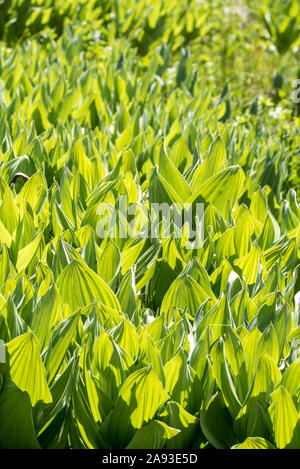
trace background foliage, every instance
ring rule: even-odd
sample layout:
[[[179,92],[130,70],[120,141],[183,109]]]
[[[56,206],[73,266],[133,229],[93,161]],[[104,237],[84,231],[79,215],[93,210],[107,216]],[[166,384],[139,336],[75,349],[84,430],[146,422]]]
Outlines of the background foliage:
[[[0,448],[300,448],[299,351],[300,322],[299,231],[299,106],[292,100],[293,82],[299,75],[299,9],[297,1],[169,1],[161,0],[121,1],[2,0],[0,23],[0,243],[0,347],[7,360],[0,365]],[[97,204],[107,202],[118,209],[119,196],[127,195],[129,203],[198,202],[205,203],[205,240],[198,249],[188,249],[185,238],[146,239],[136,234],[138,226],[130,224],[128,240],[111,235],[102,240],[97,234]]]

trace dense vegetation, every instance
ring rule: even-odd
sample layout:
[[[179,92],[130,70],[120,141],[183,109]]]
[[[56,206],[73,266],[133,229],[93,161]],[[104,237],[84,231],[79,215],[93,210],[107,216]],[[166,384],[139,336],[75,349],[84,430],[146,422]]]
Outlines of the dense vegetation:
[[[299,102],[300,15],[298,1],[162,0],[1,0],[0,11],[0,362],[0,448],[300,448],[300,215]],[[141,233],[142,217],[122,218],[120,196],[126,196],[128,205],[175,204],[204,204],[203,238],[191,249],[188,231],[176,236],[174,219],[160,221],[158,237]],[[105,203],[116,212],[128,237],[120,236],[120,222],[104,238],[99,231],[103,214],[98,208]],[[170,223],[170,236],[164,237],[164,223]]]

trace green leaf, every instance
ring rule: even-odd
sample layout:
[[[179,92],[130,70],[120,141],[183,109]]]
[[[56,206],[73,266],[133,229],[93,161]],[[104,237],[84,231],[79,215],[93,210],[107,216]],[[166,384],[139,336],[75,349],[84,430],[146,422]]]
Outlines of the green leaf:
[[[10,190],[7,185],[7,189],[5,191],[2,203],[0,207],[0,218],[1,222],[4,226],[9,234],[12,236],[20,220],[20,216],[18,208],[13,199],[12,194]]]
[[[0,449],[38,449],[40,448],[35,431],[34,426],[30,399],[27,393],[20,390],[14,383],[7,379],[0,394],[0,419],[1,423],[0,428]]]
[[[182,208],[183,202],[177,193],[173,188],[167,181],[158,171],[157,167],[155,167],[150,178],[149,185],[149,201],[151,204],[156,203],[161,204],[166,203],[170,206],[175,203],[179,203]]]
[[[204,201],[210,203],[220,210],[224,207],[224,200],[229,200],[232,208],[243,192],[244,188],[243,189],[245,177],[242,169],[238,166],[231,166],[212,176],[204,182],[196,192],[194,192],[187,202],[191,203],[202,202]]]
[[[134,245],[133,243],[129,241],[128,243],[129,245],[126,244],[122,252],[122,263],[121,274],[123,275],[136,263],[138,258],[139,258],[143,251],[146,243],[146,240],[141,241],[137,243],[135,239],[134,241]]]
[[[300,386],[300,359],[298,359],[289,366],[282,377],[281,384],[286,391],[288,391],[291,396],[293,396],[296,392]]]
[[[233,429],[233,420],[225,404],[221,393],[216,393],[210,400],[205,408],[200,411],[200,423],[202,431],[209,442],[217,449],[227,449],[233,446],[236,442],[236,438]]]
[[[245,438],[247,436],[266,436],[269,432],[267,419],[265,414],[265,410],[269,400],[269,396],[279,383],[281,379],[281,374],[274,361],[266,352],[260,356],[257,367],[254,366],[254,377],[247,397],[242,408],[236,417],[235,424],[235,431],[241,438]]]
[[[38,401],[42,401],[48,403],[52,402],[52,397],[46,381],[46,371],[40,357],[40,349],[38,341],[32,332],[28,332],[16,338],[6,344],[7,353],[8,357],[9,373],[11,380],[17,385],[19,389],[28,393],[33,407]]]
[[[264,438],[260,437],[248,437],[243,442],[233,446],[231,449],[244,449],[248,450],[250,449],[254,450],[265,449],[276,449],[274,445]]]
[[[140,334],[140,340],[139,353],[138,358],[140,363],[144,363],[146,365],[152,366],[153,370],[162,383],[163,387],[165,386],[165,378],[163,365],[161,357],[159,352],[153,340],[150,336],[145,330],[142,330]]]
[[[207,155],[205,160],[198,167],[194,173],[191,183],[191,188],[192,192],[195,192],[200,183],[201,184],[206,180],[212,176],[216,174],[223,169],[224,164],[226,160],[226,149],[222,138],[219,134],[212,142],[209,147]]]
[[[52,421],[54,417],[60,413],[63,409],[71,403],[72,394],[75,386],[76,380],[78,376],[79,366],[79,357],[74,354],[61,374],[57,376],[56,380],[55,380],[50,389],[53,398],[53,402],[44,408],[42,416],[42,420],[39,426],[39,437],[44,434],[42,433],[48,428]]]
[[[120,448],[128,445],[136,430],[153,418],[159,407],[169,399],[168,395],[164,390],[160,381],[154,372],[151,367],[146,367],[132,373],[126,380],[120,390],[119,395],[114,408],[106,419],[101,428],[101,432],[106,441],[114,447]]]
[[[224,340],[225,346],[225,353],[231,373],[236,391],[239,399],[241,403],[244,402],[248,392],[248,385],[249,387],[248,378],[247,367],[244,349],[241,341],[235,332],[231,327],[228,327],[226,333]]]
[[[196,312],[200,306],[208,297],[207,295],[197,282],[191,277],[187,274],[183,274],[174,281],[166,293],[163,299],[161,306],[161,311],[167,312],[170,308],[175,307],[180,308],[183,310],[186,308],[188,314],[194,316]]]
[[[60,323],[59,323],[57,327],[53,330],[48,348],[46,353],[45,360],[46,367],[48,375],[48,382],[50,383],[54,378],[61,364],[68,349],[78,324],[79,318],[79,314],[74,314]]]
[[[240,402],[230,373],[225,353],[225,346],[224,341],[222,337],[220,337],[213,347],[211,351],[212,367],[215,378],[218,386],[221,391],[226,405],[231,415],[235,418],[239,411],[241,407],[241,402]]]
[[[26,332],[28,329],[25,322],[21,319],[14,304],[13,299],[9,293],[8,298],[2,311],[0,315],[0,334],[1,338],[7,341],[13,339]]]
[[[159,171],[161,175],[175,191],[178,195],[178,198],[184,202],[188,199],[191,193],[190,189],[188,184],[180,172],[173,163],[165,152],[163,154],[162,150],[159,155]]]
[[[259,264],[260,256],[260,252],[259,248],[254,244],[249,252],[249,253],[238,259],[234,261],[234,265],[239,267],[248,285],[251,285],[255,283],[257,276]]]
[[[209,276],[206,270],[202,265],[198,259],[199,258],[193,258],[193,259],[190,264],[187,265],[186,269],[185,269],[187,274],[193,278],[201,287],[208,296],[209,297],[214,300],[216,299],[211,287],[210,283]]]
[[[240,258],[247,255],[249,253],[251,241],[251,237],[254,230],[254,224],[252,218],[248,209],[245,209],[243,213],[238,218],[236,225],[234,234],[234,238],[235,248],[236,252]]]
[[[100,276],[106,283],[110,285],[113,280],[118,273],[120,269],[121,263],[121,255],[119,250],[115,243],[111,240],[109,240],[104,249],[99,260],[98,264],[97,271]]]
[[[210,327],[206,327],[200,337],[197,341],[195,347],[192,352],[190,359],[190,363],[191,367],[195,370],[200,379],[202,378],[206,367],[206,356],[209,352],[212,339],[212,332]]]
[[[125,382],[120,391],[119,398],[123,400],[127,405],[131,406],[135,399],[137,404],[130,418],[130,420],[134,428],[140,428],[143,422],[146,422],[152,418],[159,406],[160,406],[169,399],[169,395],[164,391],[160,381],[159,381],[151,367],[147,367],[131,374]],[[131,395],[134,388],[134,396]]]
[[[89,353],[90,355],[90,344],[89,339],[85,347],[84,356],[84,361],[83,365],[85,386],[86,386],[87,396],[93,418],[95,422],[102,422],[112,407],[112,402],[106,394],[104,393],[92,372],[91,367]]]
[[[166,443],[166,449],[173,449],[190,448],[197,435],[199,432],[199,419],[186,411],[178,402],[169,401],[163,408],[158,415],[159,419],[163,421],[168,425],[181,431],[178,434],[168,441]]]
[[[253,195],[252,200],[251,198],[250,208],[251,212],[254,216],[260,223],[264,224],[267,214],[267,207],[268,209],[266,195],[263,189],[259,188]]]
[[[137,431],[132,439],[126,449],[162,449],[167,441],[170,440],[178,434],[180,430],[173,428],[169,426],[165,423],[158,420],[153,420],[152,422],[144,426]]]
[[[125,275],[122,280],[117,294],[118,299],[120,303],[121,309],[123,311],[131,318],[137,306],[136,296],[135,279],[134,270],[131,268]]]
[[[133,324],[128,320],[124,318],[112,332],[111,332],[116,343],[126,350],[132,358],[133,360],[136,358],[139,348],[139,337]]]
[[[256,397],[264,393],[268,394],[274,390],[276,386],[280,382],[281,378],[281,374],[274,360],[267,353],[263,353],[260,357],[256,368],[251,391],[248,396]]]
[[[44,348],[48,343],[50,336],[52,327],[62,318],[60,298],[59,293],[57,289],[53,283],[45,294],[39,298],[33,310],[32,315],[31,328],[39,341],[42,351]]]
[[[279,238],[280,234],[280,229],[277,222],[276,221],[270,212],[268,212],[263,228],[258,238],[257,239],[257,243],[263,252],[264,251],[272,247],[274,241],[275,241]]]
[[[22,249],[18,252],[18,254],[16,266],[17,271],[19,272],[25,269],[28,265],[36,253],[41,241],[43,234],[43,230],[41,230],[29,244],[28,244]]]
[[[0,285],[3,285],[6,281],[8,279],[10,271],[10,267],[9,256],[7,247],[4,243],[1,247],[2,253],[1,252],[0,267]]]
[[[221,336],[225,334],[228,326],[233,324],[230,309],[228,303],[227,297],[225,295],[204,315],[198,327],[197,332],[202,334],[208,326],[211,330],[214,338],[216,340]]]
[[[273,427],[275,441],[278,448],[295,449],[299,449],[300,445],[300,421],[299,414],[296,409],[291,396],[281,385],[271,394],[272,403],[268,410]]]
[[[113,309],[120,310],[120,305],[117,298],[113,292],[103,279],[87,266],[83,262],[73,259],[69,265],[62,271],[57,281],[57,287],[60,293],[63,305],[66,302],[74,312],[81,307],[83,307],[97,299]]]
[[[119,389],[126,377],[126,371],[133,365],[133,360],[127,351],[115,343],[111,336],[104,331],[98,339],[95,345],[95,363],[100,374],[102,383],[102,388],[106,394],[114,400],[117,398]]]
[[[77,427],[82,440],[88,449],[102,449],[107,448],[103,441],[99,432],[99,428],[94,420],[88,405],[84,392],[82,383],[78,380],[76,384],[76,387],[73,393],[72,399],[73,409]]]
[[[65,267],[71,263],[72,259],[76,259],[82,262],[82,258],[79,253],[62,238],[59,238],[57,242],[54,257],[53,255],[52,267],[54,278],[57,279]]]
[[[191,396],[191,384],[192,380],[191,373],[188,366],[187,362],[187,358],[184,352],[181,349],[164,367],[165,378],[166,380],[165,389],[173,400],[177,402],[185,408],[188,404],[190,400]]]
[[[272,323],[270,323],[270,324],[264,331],[261,337],[258,342],[256,352],[256,357],[259,358],[259,356],[265,352],[269,354],[276,363],[278,363],[280,355],[279,354],[278,342],[276,333],[274,327]]]

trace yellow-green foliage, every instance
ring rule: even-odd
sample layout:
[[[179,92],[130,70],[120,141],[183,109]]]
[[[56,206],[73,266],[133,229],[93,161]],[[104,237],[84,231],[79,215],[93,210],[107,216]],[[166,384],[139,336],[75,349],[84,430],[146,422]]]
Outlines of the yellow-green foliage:
[[[7,7],[0,53],[0,350],[4,362],[0,364],[0,448],[9,448],[267,448],[300,448],[299,360],[300,312],[299,279],[300,207],[297,200],[296,174],[291,174],[299,138],[293,108],[282,94],[283,106],[278,119],[271,115],[275,105],[267,95],[247,100],[240,91],[216,85],[217,68],[209,73],[209,40],[215,37],[223,9],[219,2],[144,0],[140,2],[95,1],[55,2],[1,2]],[[143,238],[139,233],[139,221],[129,223],[129,236],[124,238],[112,231],[103,240],[97,229],[101,216],[97,209],[101,202],[117,208],[122,195],[129,204],[176,203],[204,203],[204,236],[201,244],[191,250],[187,234]],[[225,52],[216,38],[216,55]]]

